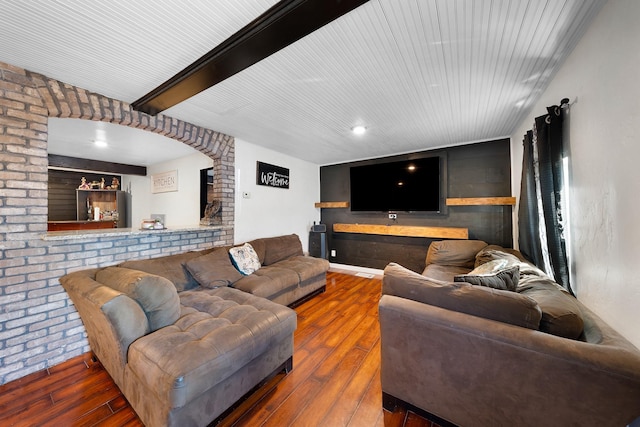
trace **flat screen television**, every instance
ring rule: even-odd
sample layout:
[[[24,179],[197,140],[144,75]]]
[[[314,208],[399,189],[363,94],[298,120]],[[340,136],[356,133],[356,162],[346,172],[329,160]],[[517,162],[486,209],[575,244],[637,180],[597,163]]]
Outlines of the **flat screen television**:
[[[436,156],[417,159],[355,166],[350,168],[351,211],[397,211],[440,212],[440,158]]]

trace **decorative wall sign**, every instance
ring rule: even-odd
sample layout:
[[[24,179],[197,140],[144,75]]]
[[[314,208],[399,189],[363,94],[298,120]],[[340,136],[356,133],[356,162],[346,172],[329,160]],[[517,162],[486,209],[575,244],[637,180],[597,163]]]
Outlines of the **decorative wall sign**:
[[[177,174],[177,170],[156,174],[151,175],[151,187],[152,193],[173,192],[178,190]]]
[[[257,161],[257,165],[256,184],[259,185],[289,189],[289,169],[265,163]]]

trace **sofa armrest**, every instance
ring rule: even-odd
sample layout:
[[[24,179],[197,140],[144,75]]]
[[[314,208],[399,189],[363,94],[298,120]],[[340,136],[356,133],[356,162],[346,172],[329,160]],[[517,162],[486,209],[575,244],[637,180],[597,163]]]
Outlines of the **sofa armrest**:
[[[634,351],[624,346],[592,344],[563,338],[533,330],[477,317],[390,295],[385,295],[380,299],[379,313],[381,332],[381,377],[382,391],[459,425],[626,425],[640,415],[640,351]]]
[[[96,270],[85,270],[66,275],[60,278],[60,282],[70,297],[79,313],[87,332],[90,347],[117,383],[121,384],[121,377],[124,367],[127,362],[127,352],[131,343],[150,331],[148,320],[144,312],[138,303],[121,292],[117,291],[94,280]]]

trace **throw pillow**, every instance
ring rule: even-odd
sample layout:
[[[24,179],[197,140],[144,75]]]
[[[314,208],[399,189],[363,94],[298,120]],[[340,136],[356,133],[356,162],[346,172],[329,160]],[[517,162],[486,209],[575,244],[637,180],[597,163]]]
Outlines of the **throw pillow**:
[[[240,272],[244,275],[249,275],[258,270],[261,266],[258,255],[249,243],[245,243],[244,245],[231,248],[229,251],[233,263]]]
[[[204,287],[209,288],[215,288],[219,287],[230,286],[243,276],[234,266],[231,261],[228,250],[220,249],[194,259],[188,261],[185,266],[199,284]]]
[[[96,281],[101,283],[127,295],[141,306],[148,319],[149,325],[151,331],[173,324],[180,316],[181,310],[179,296],[173,284],[166,278],[140,271],[119,267],[107,267],[96,272]]]
[[[454,276],[454,281],[459,282],[466,282],[475,285],[484,286],[496,289],[514,291],[517,289],[520,274],[518,265],[511,264],[505,259],[497,259],[481,265],[467,274]]]

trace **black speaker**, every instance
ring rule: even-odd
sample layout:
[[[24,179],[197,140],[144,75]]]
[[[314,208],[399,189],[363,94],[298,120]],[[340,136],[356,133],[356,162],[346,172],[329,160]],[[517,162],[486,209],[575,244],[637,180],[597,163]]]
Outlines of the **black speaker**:
[[[317,232],[312,230],[309,235],[309,254],[314,257],[319,258],[327,259],[326,232]]]
[[[313,232],[326,232],[326,225],[324,224],[315,224],[315,221],[314,223],[311,230]]]

